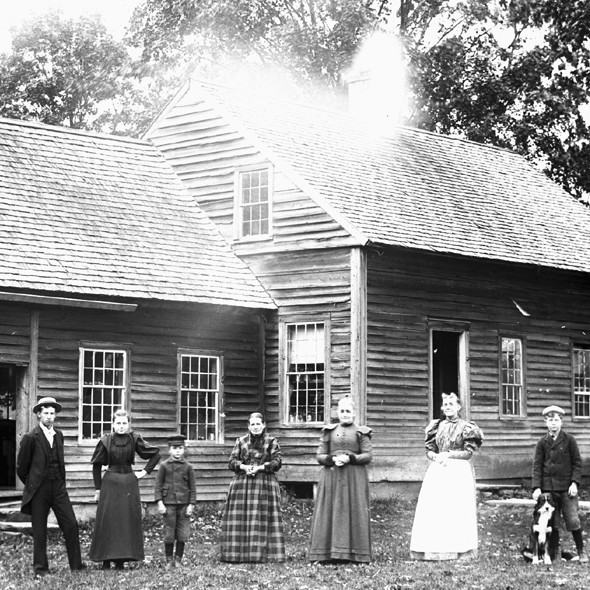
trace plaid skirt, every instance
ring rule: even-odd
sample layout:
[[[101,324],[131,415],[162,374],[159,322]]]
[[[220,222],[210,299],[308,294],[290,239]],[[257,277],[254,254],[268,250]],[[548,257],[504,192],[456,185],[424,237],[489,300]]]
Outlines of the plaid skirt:
[[[230,485],[226,501],[222,522],[222,535],[220,549],[220,560],[226,562],[261,562],[285,560],[285,550],[279,484],[274,474],[262,472],[253,477],[239,474],[235,476]]]

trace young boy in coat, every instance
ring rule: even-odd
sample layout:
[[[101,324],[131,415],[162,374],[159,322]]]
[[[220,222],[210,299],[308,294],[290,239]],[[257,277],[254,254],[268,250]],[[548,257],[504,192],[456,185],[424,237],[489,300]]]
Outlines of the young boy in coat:
[[[160,465],[155,478],[155,498],[159,513],[163,515],[164,526],[163,531],[167,569],[168,568],[180,565],[184,553],[185,543],[189,541],[190,531],[190,516],[193,512],[196,499],[196,481],[193,468],[184,458],[186,437],[180,433],[168,438],[169,458]],[[176,551],[174,555],[174,544],[176,540]]]
[[[578,487],[581,480],[582,470],[582,461],[576,439],[562,430],[562,418],[565,413],[563,409],[556,405],[552,405],[545,408],[542,413],[544,417],[548,433],[537,442],[533,463],[532,479],[533,499],[537,500],[541,493],[552,492],[555,503],[555,526],[551,554],[552,560],[559,556],[559,536],[560,514],[562,514],[567,529],[572,532],[580,562],[587,563],[588,559],[585,551],[580,520],[578,510]]]

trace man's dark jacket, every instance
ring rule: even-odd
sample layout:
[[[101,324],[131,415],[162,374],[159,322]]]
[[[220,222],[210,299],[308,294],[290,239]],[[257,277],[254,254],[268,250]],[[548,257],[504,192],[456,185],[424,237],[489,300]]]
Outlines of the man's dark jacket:
[[[47,475],[50,449],[49,444],[41,427],[37,426],[30,432],[24,435],[20,445],[17,462],[17,474],[19,478],[25,485],[23,493],[21,511],[26,514],[31,514],[30,502]],[[53,443],[56,447],[57,454],[61,476],[65,482],[66,475],[64,457],[64,437],[62,431],[54,429],[55,433]]]
[[[537,442],[533,463],[532,480],[532,489],[540,488],[545,492],[560,492],[567,491],[572,482],[580,484],[582,472],[582,461],[579,449],[575,438],[561,430],[555,440],[548,434]]]

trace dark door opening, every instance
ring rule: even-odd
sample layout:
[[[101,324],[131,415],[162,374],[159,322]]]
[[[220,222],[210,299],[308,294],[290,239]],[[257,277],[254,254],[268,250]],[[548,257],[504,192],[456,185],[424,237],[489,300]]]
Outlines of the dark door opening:
[[[16,487],[16,426],[19,396],[22,390],[25,371],[25,367],[9,364],[1,364],[0,369],[0,489],[11,489]]]
[[[446,331],[438,331],[432,330],[432,337],[431,361],[432,373],[432,398],[431,403],[433,419],[441,418],[442,393],[449,393],[453,392],[460,396],[459,346],[462,333]]]

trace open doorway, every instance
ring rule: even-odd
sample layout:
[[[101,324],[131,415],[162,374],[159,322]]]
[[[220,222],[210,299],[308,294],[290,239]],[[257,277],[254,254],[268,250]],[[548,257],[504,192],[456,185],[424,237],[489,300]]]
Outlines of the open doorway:
[[[10,364],[0,364],[0,489],[14,489],[16,485],[16,427],[20,402],[22,397],[26,367]]]
[[[434,329],[431,332],[431,352],[430,356],[431,366],[431,418],[437,419],[442,417],[440,409],[442,402],[441,394],[455,392],[460,399],[464,417],[468,411],[467,358],[467,331],[438,330]]]

